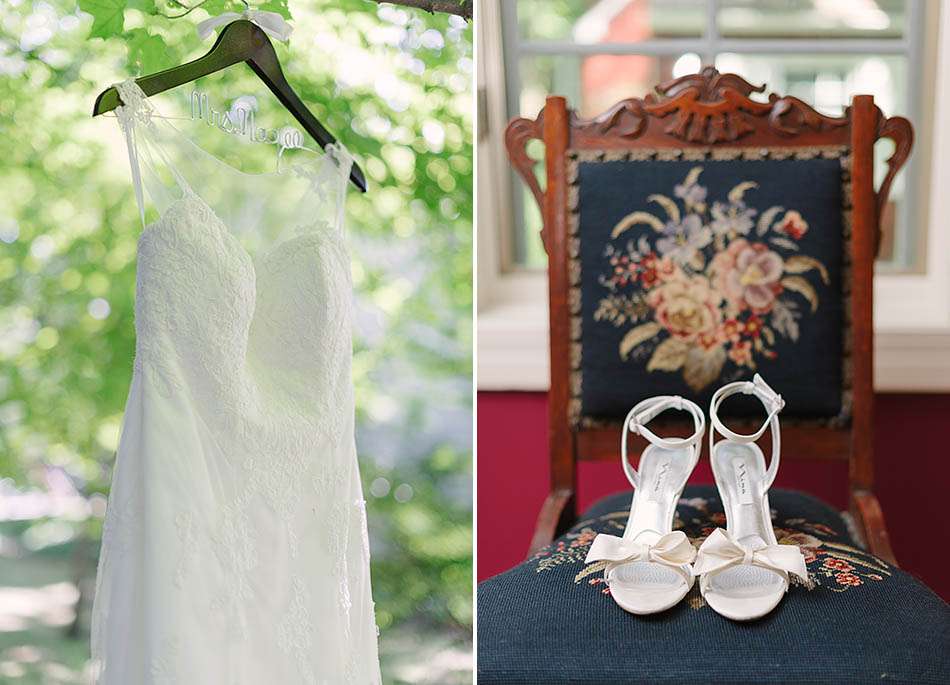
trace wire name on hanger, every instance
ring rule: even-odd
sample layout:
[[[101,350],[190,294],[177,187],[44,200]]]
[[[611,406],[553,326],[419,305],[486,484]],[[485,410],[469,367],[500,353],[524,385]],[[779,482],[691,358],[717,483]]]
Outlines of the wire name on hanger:
[[[256,126],[254,107],[233,107],[230,111],[218,110],[213,107],[207,94],[194,89],[191,94],[191,120],[203,120],[210,126],[214,126],[227,133],[245,138],[251,142],[258,142],[278,145],[286,149],[303,148],[303,134],[297,129],[289,125],[279,129],[268,129]]]

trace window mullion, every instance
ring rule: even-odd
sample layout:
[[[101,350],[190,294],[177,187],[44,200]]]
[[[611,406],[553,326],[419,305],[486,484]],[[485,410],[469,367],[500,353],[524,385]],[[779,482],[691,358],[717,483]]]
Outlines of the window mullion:
[[[705,31],[704,36],[705,40],[705,44],[702,57],[705,65],[713,65],[718,51],[719,32],[718,25],[719,0],[708,0],[706,4],[706,12]]]

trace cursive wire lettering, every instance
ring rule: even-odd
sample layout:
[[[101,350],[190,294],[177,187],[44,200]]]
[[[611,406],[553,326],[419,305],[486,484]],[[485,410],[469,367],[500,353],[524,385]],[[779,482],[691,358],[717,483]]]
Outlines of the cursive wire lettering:
[[[303,137],[300,131],[288,125],[280,129],[268,129],[256,126],[254,108],[239,108],[229,111],[218,110],[213,107],[207,94],[194,89],[191,94],[191,120],[205,121],[208,126],[213,126],[227,133],[246,138],[251,142],[257,142],[278,145],[283,148],[291,149],[303,147]]]

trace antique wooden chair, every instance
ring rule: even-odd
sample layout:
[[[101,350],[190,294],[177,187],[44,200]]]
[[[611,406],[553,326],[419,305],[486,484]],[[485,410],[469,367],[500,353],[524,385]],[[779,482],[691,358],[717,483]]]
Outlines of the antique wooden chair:
[[[913,128],[904,117],[886,118],[868,95],[856,96],[842,118],[824,116],[797,98],[771,94],[765,102],[749,97],[766,89],[710,67],[656,87],[656,94],[623,100],[593,120],[577,117],[562,97],[549,97],[537,119],[513,119],[505,136],[510,159],[542,208],[542,239],[548,256],[551,379],[549,397],[550,490],[538,519],[527,562],[479,587],[479,682],[605,682],[662,678],[656,659],[683,630],[703,629],[703,642],[742,652],[743,640],[759,640],[766,651],[727,663],[699,649],[665,662],[683,681],[763,681],[766,677],[793,682],[815,667],[815,650],[837,645],[850,655],[821,660],[822,680],[897,673],[918,683],[949,665],[924,654],[923,642],[901,646],[910,657],[886,659],[893,649],[891,629],[901,622],[882,615],[899,594],[914,596],[919,609],[947,631],[946,607],[930,591],[897,570],[880,506],[873,493],[873,263],[880,239],[879,219],[893,179],[910,154]],[[770,495],[777,533],[805,549],[812,582],[752,628],[731,624],[704,606],[696,588],[681,607],[645,620],[626,614],[606,597],[599,568],[583,561],[594,534],[623,530],[630,493],[602,500],[578,518],[575,495],[578,460],[617,460],[621,421],[629,408],[649,396],[676,393],[708,407],[710,395],[725,382],[750,377],[757,371],[783,395],[782,458],[849,460],[852,526],[828,505],[806,495],[773,489]],[[677,523],[697,542],[723,521],[715,487],[688,487],[678,508]],[[890,137],[896,145],[880,188],[874,189],[874,142]],[[757,403],[733,406],[735,431],[752,432],[762,421]],[[545,185],[540,184],[526,146],[533,138],[544,142]],[[915,625],[902,627],[905,641],[922,637]],[[576,656],[594,653],[619,657],[587,661]],[[670,433],[687,436],[693,429],[669,424]],[[815,633],[824,611],[836,618]],[[805,629],[808,639],[794,645],[796,629]]]
[[[707,69],[658,86],[656,95],[624,100],[593,120],[582,120],[568,110],[564,97],[550,97],[536,120],[516,119],[509,125],[506,140],[511,162],[533,192],[543,214],[542,240],[548,255],[551,381],[549,399],[551,490],[539,516],[531,554],[575,522],[575,467],[578,460],[616,460],[620,420],[627,409],[645,397],[672,390],[706,406],[716,383],[707,384],[703,393],[690,392],[689,386],[635,376],[633,388],[624,372],[631,366],[618,358],[605,371],[625,380],[620,401],[585,395],[583,357],[585,345],[580,297],[585,270],[580,253],[582,216],[577,207],[581,190],[578,166],[608,162],[633,168],[644,161],[675,160],[689,165],[737,160],[839,159],[842,177],[842,272],[837,280],[842,294],[842,363],[837,374],[845,395],[839,408],[818,408],[804,398],[783,413],[783,458],[805,457],[850,461],[850,506],[872,553],[894,563],[882,512],[873,492],[873,359],[872,294],[873,263],[881,235],[878,217],[886,203],[893,178],[908,158],[914,137],[910,123],[902,117],[885,117],[869,95],[858,95],[841,119],[824,116],[797,98],[771,95],[766,103],[753,100],[748,95],[765,91],[765,86],[755,88],[739,76]],[[873,147],[878,138],[891,138],[896,146],[880,189],[873,188]],[[532,138],[544,141],[547,184],[543,193],[525,146]],[[795,413],[808,419],[795,426],[787,420]],[[782,386],[771,372],[762,371],[771,384]],[[793,373],[809,373],[807,366]],[[780,390],[789,401],[788,388]]]

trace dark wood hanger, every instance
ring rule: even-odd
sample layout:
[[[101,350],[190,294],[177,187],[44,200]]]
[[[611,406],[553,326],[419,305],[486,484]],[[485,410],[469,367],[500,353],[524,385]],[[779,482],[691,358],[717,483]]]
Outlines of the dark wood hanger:
[[[284,76],[272,44],[262,29],[248,20],[241,19],[228,24],[220,33],[214,45],[207,54],[186,64],[136,79],[138,85],[147,96],[161,93],[224,69],[240,62],[246,62],[285,107],[322,148],[336,142],[335,137],[313,116],[293,90]],[[110,87],[97,96],[93,111],[93,117],[111,111],[123,104],[115,87]],[[354,163],[351,168],[350,179],[363,193],[367,189],[365,177],[361,169]]]

